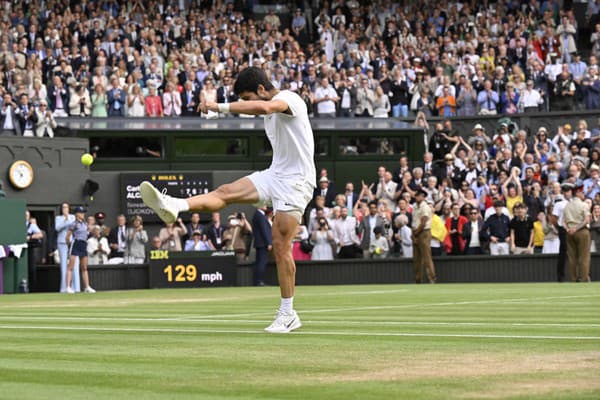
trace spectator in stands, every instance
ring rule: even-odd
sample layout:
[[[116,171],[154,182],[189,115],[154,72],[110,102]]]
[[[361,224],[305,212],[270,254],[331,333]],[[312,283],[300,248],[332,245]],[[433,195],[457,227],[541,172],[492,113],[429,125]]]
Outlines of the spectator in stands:
[[[324,117],[335,118],[336,114],[336,104],[340,101],[336,91],[330,84],[328,78],[322,78],[320,81],[320,86],[315,90],[314,95],[314,102],[317,106],[317,112],[319,117]]]
[[[112,75],[111,80],[111,89],[107,93],[108,116],[113,117],[121,117],[125,116],[125,112],[126,96],[120,85],[117,77]]]
[[[127,230],[126,245],[124,255],[124,262],[127,264],[140,264],[144,263],[146,254],[145,247],[148,240],[148,233],[144,230],[142,217],[138,215],[133,217],[131,220],[131,225]]]
[[[68,90],[64,87],[64,83],[59,76],[54,76],[52,89],[50,93],[51,110],[52,110],[55,117],[68,117],[67,110],[69,102],[68,99]]]
[[[383,234],[384,230],[383,228],[378,226],[374,228],[374,238],[370,241],[369,252],[370,258],[377,259],[382,259],[387,257],[389,252],[389,243],[387,239]]]
[[[19,98],[19,103],[15,110],[15,114],[23,136],[32,137],[34,136],[34,132],[35,126],[37,122],[37,114],[35,108],[33,104],[29,102],[28,96],[25,94],[21,94]]]
[[[330,181],[325,175],[319,179],[319,187],[315,189],[315,192],[313,198],[313,202],[315,202],[317,196],[321,196],[325,199],[324,207],[328,207],[334,204],[335,197],[336,195],[335,191],[329,188]]]
[[[457,108],[456,116],[471,116],[477,114],[478,106],[477,99],[478,95],[476,91],[473,87],[472,81],[466,79],[465,83],[464,88],[460,91],[456,100]]]
[[[518,255],[523,254],[533,254],[534,240],[534,221],[527,213],[527,207],[522,203],[517,203],[514,205],[515,217],[509,222],[510,232],[510,241],[511,253]]]
[[[442,91],[442,95],[437,98],[435,106],[438,112],[438,115],[445,117],[451,117],[456,115],[456,108],[457,106],[455,97],[450,93],[449,86],[444,86]]]
[[[502,188],[506,201],[506,206],[511,216],[513,215],[513,208],[516,203],[523,203],[523,192],[521,183],[519,178],[520,170],[518,167],[512,167],[510,175],[503,184]]]
[[[244,213],[236,213],[238,214],[233,214],[228,217],[228,226],[222,235],[223,249],[235,252],[238,263],[245,261],[247,256],[247,247],[245,237],[252,234],[252,227],[250,223],[246,218]]]
[[[542,250],[542,254],[558,254],[559,252],[560,243],[558,227],[552,223],[552,212],[553,206],[551,203],[547,208],[547,214],[539,213],[544,216],[540,219],[544,236],[544,241]]]
[[[492,90],[492,83],[490,80],[486,80],[484,84],[484,89],[478,93],[477,102],[478,102],[479,112],[480,115],[496,115],[498,106],[500,99],[496,90]]]
[[[196,109],[199,103],[199,91],[194,89],[193,82],[189,80],[184,83],[184,90],[181,95],[182,107],[182,116],[193,116],[197,115]]]
[[[592,207],[591,219],[590,224],[591,246],[591,253],[600,253],[600,203],[595,203]]]
[[[88,91],[86,87],[81,84],[77,84],[74,91],[72,91],[69,97],[69,114],[72,116],[77,116],[84,117],[92,115],[92,102]]]
[[[105,87],[101,84],[96,84],[94,87],[94,92],[91,97],[92,107],[92,117],[103,118],[108,116],[107,111],[108,104],[108,100]]]
[[[182,251],[182,244],[181,240],[183,236],[188,232],[181,218],[178,218],[175,224],[167,224],[162,228],[160,230],[158,235],[161,239],[162,243],[162,249],[172,251]]]
[[[208,239],[207,235],[198,230],[192,232],[191,239],[186,240],[184,247],[184,251],[211,251],[215,250],[211,243]]]
[[[382,216],[378,215],[378,205],[377,201],[371,201],[368,206],[369,210],[369,214],[363,217],[362,221],[358,224],[357,233],[361,238],[360,247],[362,249],[364,258],[369,258],[372,256],[370,244],[374,240],[375,236],[374,230],[377,226],[383,229],[386,220]]]
[[[394,236],[395,241],[399,243],[401,247],[401,253],[402,257],[407,258],[412,258],[413,254],[412,231],[409,226],[409,220],[407,216],[408,215],[400,214],[395,218],[395,225],[399,228],[397,232]]]
[[[36,137],[54,137],[54,131],[57,127],[57,124],[52,113],[48,108],[47,100],[43,99],[39,104],[39,108],[36,109],[37,116],[36,129]]]
[[[11,136],[15,135],[20,136],[21,134],[21,128],[17,116],[15,112],[17,108],[16,104],[14,103],[10,94],[6,93],[3,97],[2,106],[0,112],[0,135],[4,135]]]
[[[554,93],[553,101],[551,105],[551,111],[566,111],[573,110],[575,106],[575,95],[576,87],[566,65],[562,66],[562,71],[557,78],[554,87]]]
[[[87,243],[88,265],[99,265],[106,264],[108,260],[108,255],[110,252],[110,248],[107,239],[101,235],[101,228],[97,225],[92,228],[91,237],[87,239]]]
[[[465,246],[464,253],[467,255],[483,255],[483,241],[482,234],[484,221],[483,221],[477,208],[470,209],[468,221],[465,223],[462,230],[462,237],[465,242]]]
[[[136,83],[132,86],[131,93],[127,98],[127,112],[128,116],[133,117],[145,117],[145,105],[146,103],[140,85]]]
[[[461,215],[461,209],[458,203],[453,203],[451,210],[451,216],[445,220],[445,224],[448,235],[446,238],[444,245],[445,245],[446,254],[451,255],[459,255],[463,254],[465,248],[466,242],[463,236],[464,226],[468,221],[467,218]]]
[[[123,262],[124,254],[126,246],[127,234],[126,218],[123,214],[117,215],[117,226],[109,231],[110,233],[108,239],[111,250],[110,257],[112,259],[117,259],[118,262]]]
[[[347,208],[340,208],[340,215],[339,219],[336,219],[333,227],[334,235],[336,239],[336,243],[339,250],[338,254],[339,258],[357,258],[361,251],[359,247],[360,243],[355,231],[357,226],[355,217],[349,217]]]
[[[317,228],[310,234],[310,238],[313,244],[314,242],[314,247],[311,253],[311,260],[333,260],[334,258],[335,239],[333,231],[330,228],[326,218],[322,217],[317,220]]]
[[[154,117],[154,118],[163,116],[163,107],[161,98],[157,95],[156,88],[153,84],[148,86],[149,90],[149,94],[145,98],[145,110],[146,116],[150,117]]]
[[[163,115],[166,116],[177,117],[181,115],[181,98],[179,93],[175,87],[172,83],[167,83],[165,90],[163,94],[163,102],[164,106]]]
[[[510,221],[508,216],[506,216],[503,212],[504,205],[502,201],[496,200],[493,205],[495,212],[486,219],[482,229],[484,237],[489,240],[490,252],[491,255],[508,255],[509,253],[510,234],[509,225]]]

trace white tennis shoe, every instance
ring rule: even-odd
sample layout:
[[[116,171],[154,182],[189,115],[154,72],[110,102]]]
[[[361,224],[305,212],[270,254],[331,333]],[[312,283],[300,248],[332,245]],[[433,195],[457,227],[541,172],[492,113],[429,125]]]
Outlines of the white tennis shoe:
[[[175,223],[178,215],[178,210],[174,203],[172,196],[161,194],[150,182],[145,181],[140,184],[140,192],[143,202],[150,208],[166,223]]]
[[[300,319],[295,310],[290,313],[284,313],[279,310],[272,324],[265,329],[266,332],[271,333],[288,333],[302,326]]]

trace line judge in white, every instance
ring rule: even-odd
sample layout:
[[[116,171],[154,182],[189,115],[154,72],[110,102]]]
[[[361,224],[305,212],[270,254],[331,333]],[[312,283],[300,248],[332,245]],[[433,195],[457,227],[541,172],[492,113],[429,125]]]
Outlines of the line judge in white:
[[[264,115],[265,132],[273,148],[273,157],[271,165],[267,170],[256,172],[229,184],[222,185],[214,191],[185,199],[175,198],[162,194],[148,182],[144,182],[139,186],[144,203],[154,210],[166,223],[174,223],[179,213],[190,210],[200,212],[218,211],[233,203],[271,203],[275,214],[272,230],[272,244],[277,266],[281,297],[281,304],[273,323],[264,330],[273,333],[287,333],[302,326],[293,305],[296,267],[292,256],[291,245],[303,213],[312,196],[316,180],[314,161],[314,143],[312,130],[304,101],[296,94],[287,90],[280,91],[274,87],[262,69],[251,67],[241,71],[234,85],[234,92],[244,101],[232,103],[203,102],[200,106],[202,113],[211,112],[258,115]]]

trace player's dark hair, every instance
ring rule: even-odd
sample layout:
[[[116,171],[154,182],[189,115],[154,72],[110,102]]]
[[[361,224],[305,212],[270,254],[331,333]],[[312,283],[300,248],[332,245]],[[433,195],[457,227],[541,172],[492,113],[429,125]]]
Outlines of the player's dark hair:
[[[273,90],[274,87],[264,71],[260,68],[256,67],[248,67],[240,72],[234,85],[234,92],[239,95],[245,92],[258,93],[258,86],[261,85],[268,91]]]

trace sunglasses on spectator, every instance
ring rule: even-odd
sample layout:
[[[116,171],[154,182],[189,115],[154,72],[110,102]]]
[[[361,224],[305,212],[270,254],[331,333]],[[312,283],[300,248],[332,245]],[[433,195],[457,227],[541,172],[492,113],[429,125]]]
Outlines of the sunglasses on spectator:
[[[470,214],[472,215],[476,215],[479,213],[476,211],[471,211]]]

